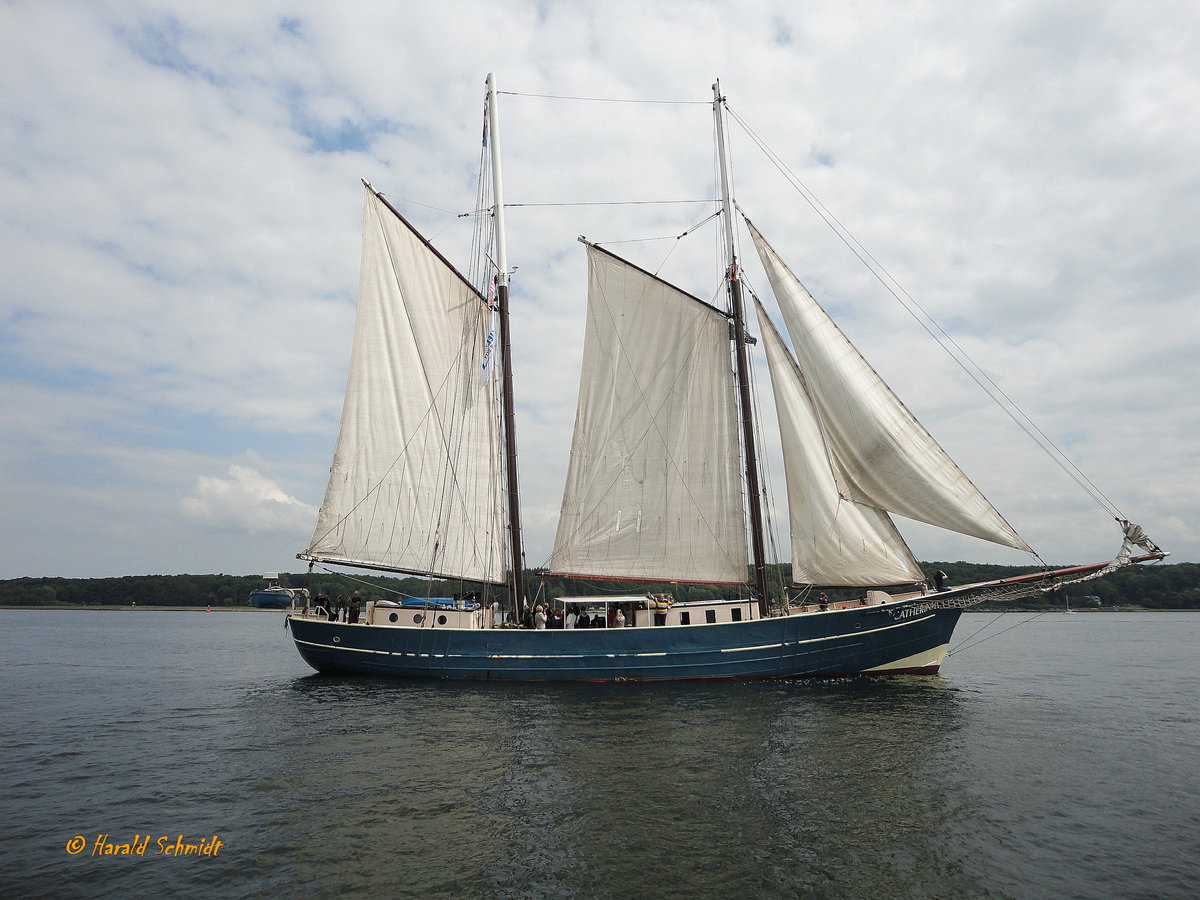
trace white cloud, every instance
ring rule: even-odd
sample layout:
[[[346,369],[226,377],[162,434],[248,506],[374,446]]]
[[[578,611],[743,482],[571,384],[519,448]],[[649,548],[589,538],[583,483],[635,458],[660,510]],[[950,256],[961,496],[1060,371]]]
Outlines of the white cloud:
[[[316,508],[289,495],[274,481],[252,468],[234,465],[229,468],[227,477],[203,476],[197,479],[191,495],[180,500],[180,509],[190,519],[204,526],[241,531],[253,534],[275,531],[301,532],[312,523],[316,514]]]

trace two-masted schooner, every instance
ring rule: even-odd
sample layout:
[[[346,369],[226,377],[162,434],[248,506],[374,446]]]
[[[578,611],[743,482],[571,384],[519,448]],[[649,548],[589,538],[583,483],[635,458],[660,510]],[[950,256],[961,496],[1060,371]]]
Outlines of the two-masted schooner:
[[[736,244],[724,97],[714,84],[727,308],[716,308],[586,240],[589,280],[582,372],[569,467],[550,569],[555,573],[633,582],[729,584],[730,600],[680,603],[664,593],[559,598],[571,627],[521,627],[520,606],[529,601],[524,583],[509,333],[508,280],[495,79],[489,75],[485,118],[490,163],[493,270],[481,288],[471,284],[367,183],[358,307],[348,385],[327,491],[304,560],[507,586],[512,608],[507,619],[485,599],[370,601],[362,618],[321,607],[293,611],[288,620],[299,654],[320,672],[470,679],[595,681],[751,678],[938,672],[962,609],[988,598],[1013,598],[1165,555],[1131,524],[1117,560],[957,588],[932,587],[890,517],[895,514],[1022,550],[1030,548],[889,389],[752,225],[747,224],[780,308],[791,348],[756,299],[755,309],[777,409],[786,479],[794,585],[861,589],[854,600],[796,602],[768,587],[756,430],[751,422],[750,345]]]

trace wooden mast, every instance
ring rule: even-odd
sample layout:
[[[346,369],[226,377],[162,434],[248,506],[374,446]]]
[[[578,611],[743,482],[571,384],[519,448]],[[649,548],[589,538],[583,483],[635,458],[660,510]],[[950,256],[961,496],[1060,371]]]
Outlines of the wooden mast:
[[[725,115],[725,98],[721,95],[719,81],[713,84],[715,121],[720,164],[722,213],[724,220],[727,259],[726,280],[728,286],[736,350],[736,372],[738,381],[750,530],[754,588],[758,597],[760,613],[765,619],[769,612],[760,488],[749,378],[749,365],[742,294],[736,251],[733,191]]]
[[[500,356],[502,375],[502,397],[504,426],[512,579],[512,613],[514,620],[519,620],[525,597],[523,579],[523,555],[515,431],[515,409],[513,389],[509,307],[509,272],[507,260],[495,76],[490,72],[487,78],[487,99],[489,142],[489,155],[492,173],[493,211],[497,276],[497,302],[500,325]]]

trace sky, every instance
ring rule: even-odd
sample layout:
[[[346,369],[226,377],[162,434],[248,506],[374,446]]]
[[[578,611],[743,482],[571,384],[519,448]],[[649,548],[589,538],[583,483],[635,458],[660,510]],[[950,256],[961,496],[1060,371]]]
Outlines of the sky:
[[[292,2],[216,3],[0,1],[0,417],[1,577],[300,571],[336,438],[354,315],[364,177],[454,260],[468,249],[487,72],[498,77],[507,202],[508,214],[519,440],[528,564],[549,557],[573,425],[587,282],[580,233],[600,242],[681,235],[709,216],[715,198],[710,87],[718,77],[732,113],[731,146],[738,202],[878,370],[1025,539],[1053,565],[1105,560],[1121,536],[1111,517],[1018,430],[865,269],[780,170],[792,173],[1123,513],[1181,561],[1200,561],[1200,240],[1200,6],[1187,1],[1015,0],[990,4],[760,0],[564,2]],[[712,222],[683,239],[610,246],[706,300],[719,297]],[[1028,564],[1027,555],[900,522],[919,559]],[[772,307],[766,282],[747,257],[747,282]],[[767,451],[774,496],[784,497],[778,458]],[[688,203],[588,206],[609,200]],[[559,97],[688,102],[610,103]]]

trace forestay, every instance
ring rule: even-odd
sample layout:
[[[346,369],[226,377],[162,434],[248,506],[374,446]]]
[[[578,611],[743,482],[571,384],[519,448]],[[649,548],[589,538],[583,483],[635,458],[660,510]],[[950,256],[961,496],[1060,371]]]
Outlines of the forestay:
[[[486,301],[390,207],[368,187],[364,212],[360,287],[348,387],[329,482],[310,547],[301,557],[495,583],[504,581],[503,501],[497,404],[493,382],[480,378],[491,317]]]
[[[590,245],[588,310],[578,406],[568,475],[551,565],[556,572],[644,580],[745,583],[747,575],[747,554],[738,457],[737,422],[727,317],[721,312],[602,249]]]

